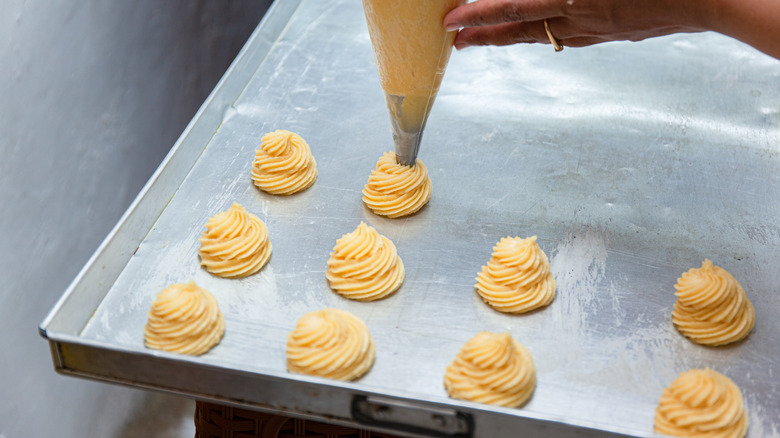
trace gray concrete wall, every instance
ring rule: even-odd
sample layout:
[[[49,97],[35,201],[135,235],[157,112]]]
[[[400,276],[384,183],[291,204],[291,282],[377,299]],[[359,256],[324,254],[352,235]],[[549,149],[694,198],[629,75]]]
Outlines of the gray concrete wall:
[[[70,1],[4,0],[0,17],[0,244],[0,438],[33,437],[90,437],[181,436],[181,429],[191,428],[192,401],[55,375],[46,342],[36,334],[39,323],[146,182],[260,20],[271,0],[208,1],[204,0]]]

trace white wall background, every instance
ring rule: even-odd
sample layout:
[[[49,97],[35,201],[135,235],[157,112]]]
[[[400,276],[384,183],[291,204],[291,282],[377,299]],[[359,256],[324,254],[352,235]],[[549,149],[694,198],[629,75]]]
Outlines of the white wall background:
[[[115,0],[0,0],[0,32],[0,438],[33,437],[152,437],[192,435],[193,401],[61,376],[54,373],[47,344],[36,332],[39,323],[148,179],[260,20],[272,0],[138,0],[131,2]]]

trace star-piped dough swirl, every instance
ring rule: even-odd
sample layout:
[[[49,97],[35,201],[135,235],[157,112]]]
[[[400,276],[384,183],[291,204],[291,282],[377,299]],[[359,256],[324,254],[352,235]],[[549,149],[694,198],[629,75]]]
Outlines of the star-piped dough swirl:
[[[550,271],[550,266],[547,256],[536,243],[536,236],[524,239],[517,237],[509,237],[503,238],[494,246],[491,258],[478,275],[475,287],[481,298],[488,304],[499,311],[507,313],[524,313],[550,304],[555,296],[556,283]]]
[[[208,220],[206,228],[200,239],[201,246],[198,252],[201,258],[201,265],[212,274],[225,278],[239,278],[248,276],[257,272],[265,265],[269,258],[272,250],[267,227],[258,217],[248,212],[239,203],[234,203],[229,210],[219,213]]]
[[[722,374],[708,368],[691,370],[682,373],[664,390],[655,412],[655,432],[667,435],[682,437],[715,438],[741,438],[745,436],[748,426],[748,419],[741,392],[735,383]]]
[[[712,346],[723,345],[741,340],[747,336],[755,325],[755,310],[740,284],[730,273],[706,259],[700,268],[693,268],[682,274],[675,285],[677,300],[672,313],[672,322],[683,335],[700,344]]]
[[[533,360],[529,351],[507,333],[499,334],[488,332],[480,332],[463,346],[453,362],[445,370],[444,385],[449,395],[453,398],[507,407],[517,407],[526,402],[534,391],[536,382],[536,372]]]
[[[373,364],[375,356],[375,345],[367,327],[363,321],[347,311],[331,308],[308,313],[299,319],[296,327],[289,335],[286,349],[288,370],[292,372],[317,376],[346,381],[357,379],[368,371]]]
[[[422,161],[418,159],[415,166],[406,166],[397,164],[395,152],[387,152],[379,160],[363,190],[363,201],[375,214],[392,218],[397,218],[410,215],[418,211],[430,200],[432,185],[427,169]]]
[[[224,333],[225,327],[225,321],[214,296],[209,292],[192,282],[172,285],[159,292],[148,314],[148,320],[144,330],[145,345],[149,348],[191,355],[200,355],[206,353],[220,341]]]
[[[276,130],[263,136],[261,140],[261,146],[257,149],[253,163],[251,175],[254,184],[260,189],[266,192],[277,195],[292,195],[308,188],[315,182],[318,173],[315,160],[307,143],[303,138],[296,134],[285,130]]]
[[[374,301],[385,297],[398,290],[403,282],[405,275],[403,262],[397,254],[396,248],[392,241],[379,233],[372,227],[362,222],[356,229],[337,240],[329,259],[326,274],[330,287],[338,293],[347,298],[360,301]]]

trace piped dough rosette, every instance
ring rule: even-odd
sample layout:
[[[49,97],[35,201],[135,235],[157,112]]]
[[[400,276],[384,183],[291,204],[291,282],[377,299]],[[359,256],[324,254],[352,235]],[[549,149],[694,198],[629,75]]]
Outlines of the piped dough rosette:
[[[309,187],[316,181],[317,173],[316,162],[306,141],[297,134],[284,130],[277,130],[267,134],[262,137],[260,148],[256,150],[255,158],[253,162],[251,176],[254,183],[261,190],[276,195],[292,195]]]
[[[463,346],[453,362],[445,370],[444,385],[449,395],[453,398],[507,407],[516,407],[525,403],[534,391],[536,382],[536,372],[533,360],[529,351],[507,333],[499,334],[488,332],[480,332]]]
[[[748,426],[748,417],[744,406],[742,394],[736,384],[727,377],[708,368],[691,370],[682,373],[664,390],[655,412],[655,432],[667,435],[682,437],[715,438],[741,438],[745,436]]]
[[[397,218],[410,215],[418,211],[430,200],[432,185],[427,169],[421,160],[417,160],[415,166],[408,166],[397,164],[395,152],[387,152],[379,160],[363,190],[363,201],[375,214],[392,218]]]
[[[710,346],[718,346],[738,341],[748,336],[755,323],[755,310],[740,284],[730,273],[706,259],[700,268],[693,268],[682,274],[675,285],[677,300],[672,313],[672,320],[677,329],[684,335],[697,343]]]
[[[488,304],[499,311],[507,313],[524,313],[550,304],[555,296],[556,283],[550,271],[550,266],[547,256],[536,243],[536,236],[524,239],[517,237],[509,237],[503,238],[494,246],[491,258],[478,275],[475,287],[481,298]]]
[[[248,212],[239,203],[234,203],[229,210],[219,213],[208,220],[206,228],[200,239],[201,246],[198,252],[201,258],[201,265],[212,274],[225,278],[239,278],[248,276],[257,272],[265,265],[269,258],[272,250],[272,246],[269,240],[267,227],[258,217]]]
[[[401,259],[397,254],[396,248],[392,241],[379,233],[372,227],[362,222],[356,229],[338,239],[328,261],[326,276],[331,288],[346,298],[361,301],[373,301],[386,297],[400,288],[405,276],[404,266]]]
[[[220,341],[224,333],[225,327],[225,321],[214,295],[192,282],[172,285],[159,292],[148,313],[148,320],[144,330],[145,345],[149,348],[191,355],[200,355],[206,353]]]
[[[286,351],[288,371],[346,381],[357,379],[370,369],[375,359],[375,346],[368,329],[363,321],[347,311],[331,308],[308,313],[299,319],[296,328],[289,334]]]

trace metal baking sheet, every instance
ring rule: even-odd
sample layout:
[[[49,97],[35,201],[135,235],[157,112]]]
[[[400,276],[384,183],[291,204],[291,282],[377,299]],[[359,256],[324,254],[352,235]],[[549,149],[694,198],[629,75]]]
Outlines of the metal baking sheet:
[[[662,391],[682,370],[709,366],[729,376],[742,388],[750,418],[749,438],[780,437],[780,310],[776,265],[780,257],[780,156],[778,114],[780,63],[728,38],[710,33],[672,36],[639,43],[613,43],[555,54],[549,45],[472,49],[454,54],[426,129],[420,156],[429,169],[434,189],[430,204],[413,217],[392,220],[373,215],[361,202],[361,190],[378,158],[392,147],[389,122],[359,1],[354,0],[278,1],[154,176],[40,328],[51,345],[55,366],[60,372],[348,424],[360,424],[412,435],[535,436],[652,436],[654,409]],[[509,332],[532,351],[539,380],[531,402],[518,409],[505,409],[448,399],[442,384],[443,371],[463,344],[479,330]],[[676,277],[707,258],[727,269],[741,282],[757,310],[756,328],[746,341],[723,348],[704,348],[677,334],[670,321]],[[304,313],[326,307],[346,308],[365,320],[377,342],[377,363],[365,377],[351,384],[286,373],[284,351],[287,334]],[[558,293],[550,307],[522,316],[502,315],[483,304],[474,292],[474,278],[499,238],[535,235],[550,259]],[[215,294],[226,317],[226,336],[205,356],[191,358],[144,349],[142,331],[154,295],[169,284],[193,280]],[[406,279],[398,294],[377,303],[348,302],[329,290],[324,274],[330,250],[340,236],[354,229],[363,220],[394,241],[406,267]],[[198,239],[208,218],[230,207],[236,201],[267,223],[274,249],[270,262],[260,273],[242,280],[217,279],[199,267]],[[293,197],[275,197],[256,190],[250,179],[251,162],[262,135],[277,128],[296,131],[309,142],[320,172],[315,186]]]

